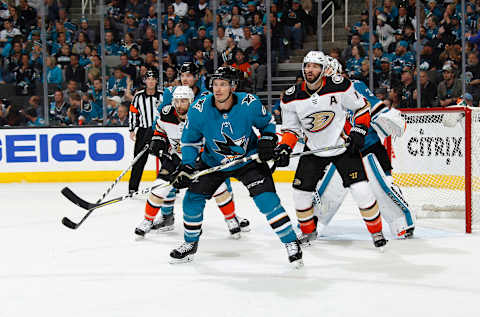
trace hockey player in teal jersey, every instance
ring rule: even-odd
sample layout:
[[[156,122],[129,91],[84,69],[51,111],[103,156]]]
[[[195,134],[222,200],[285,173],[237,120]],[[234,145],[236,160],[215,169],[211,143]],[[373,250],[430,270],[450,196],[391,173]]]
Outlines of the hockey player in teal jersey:
[[[234,221],[236,221],[242,232],[246,232],[250,231],[250,223],[248,219],[235,215],[235,210],[233,198],[233,194],[229,178],[225,182],[227,186],[227,193],[223,193],[222,195],[215,196],[215,199],[225,217],[225,222],[230,223],[231,214],[234,214]],[[182,86],[187,86],[191,88],[194,94],[193,104],[199,99],[211,93],[209,90],[200,88],[198,84],[199,68],[194,62],[184,62],[180,68],[180,77]],[[172,219],[175,199],[177,192],[174,188],[168,195],[168,198],[165,203],[161,208],[161,219]],[[166,89],[163,96],[163,101],[158,109],[158,113],[161,113],[162,108],[173,104],[173,95],[178,86],[173,86]],[[159,224],[155,226],[155,229],[161,228],[166,222],[162,220]],[[230,232],[236,232],[236,228],[232,227]],[[230,201],[229,205],[225,204]],[[160,157],[160,161],[162,161],[162,157]]]
[[[220,67],[213,75],[211,81],[213,93],[200,99],[189,108],[187,120],[182,136],[182,163],[175,174],[173,186],[177,188],[188,188],[183,201],[184,219],[184,243],[170,253],[172,263],[191,261],[197,250],[202,225],[205,203],[225,180],[230,177],[235,177],[245,185],[259,210],[265,215],[270,225],[286,247],[289,259],[297,268],[303,265],[301,249],[288,215],[285,211],[276,192],[271,172],[266,162],[274,158],[274,150],[277,144],[275,125],[271,115],[255,95],[244,93],[236,93],[235,89],[239,79],[235,70],[230,67]],[[222,165],[233,160],[258,153],[260,162],[252,161],[227,169],[202,176],[192,182],[191,177],[195,172],[198,157],[200,156],[199,169]],[[259,139],[252,128],[259,129],[261,135]],[[204,151],[200,154],[200,148],[203,144]]]

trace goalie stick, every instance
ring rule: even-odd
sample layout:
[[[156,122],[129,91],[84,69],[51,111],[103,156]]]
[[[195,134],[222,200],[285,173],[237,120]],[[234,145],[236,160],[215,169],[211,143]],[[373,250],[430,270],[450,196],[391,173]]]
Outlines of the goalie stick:
[[[135,196],[150,193],[153,189],[165,187],[172,185],[169,183],[165,183],[163,184],[159,184],[125,195],[103,202],[94,204],[83,201],[86,203],[83,207],[79,204],[76,205],[88,210],[87,214],[77,223],[74,222],[65,216],[62,220],[62,224],[71,229],[75,230],[87,219],[94,210],[109,205],[114,204]],[[249,161],[258,160],[258,154],[253,154],[253,155],[232,161],[223,165],[212,167],[198,172],[191,176],[191,180],[204,175],[230,168]],[[326,147],[314,150],[303,152],[292,153],[289,157],[297,157],[330,150],[343,148],[348,145],[344,144],[338,146]],[[71,195],[74,200],[75,198],[81,199],[66,187],[62,190],[62,194],[67,195],[65,194]],[[63,191],[70,191],[67,193],[63,193]]]
[[[102,195],[102,197],[97,200],[95,204],[98,204],[105,199],[105,198],[110,192],[118,183],[120,180],[140,158],[148,149],[149,145],[145,145],[141,152],[138,153],[130,164],[117,178],[110,186]],[[84,209],[90,209],[90,206],[95,205],[89,202],[88,202],[77,195],[68,187],[64,187],[61,191],[62,195],[75,204]]]

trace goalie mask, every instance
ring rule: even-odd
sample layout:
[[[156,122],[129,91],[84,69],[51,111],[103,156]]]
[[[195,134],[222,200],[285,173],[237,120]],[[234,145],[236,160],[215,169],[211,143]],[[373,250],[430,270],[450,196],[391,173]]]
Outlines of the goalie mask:
[[[325,73],[326,76],[333,76],[337,74],[341,75],[343,71],[342,66],[338,60],[332,57],[328,56],[327,55],[327,59],[329,63],[329,65]]]
[[[173,94],[173,104],[177,113],[182,120],[186,115],[188,111],[190,105],[193,101],[194,99],[194,95],[193,91],[190,87],[186,86],[177,86],[174,91]]]
[[[312,86],[317,84],[325,75],[325,73],[330,65],[330,64],[327,58],[322,51],[311,51],[304,57],[302,67],[302,74],[305,81]],[[308,63],[312,63],[317,64],[321,66],[321,71],[319,75],[312,79],[307,79],[306,70],[307,65]]]

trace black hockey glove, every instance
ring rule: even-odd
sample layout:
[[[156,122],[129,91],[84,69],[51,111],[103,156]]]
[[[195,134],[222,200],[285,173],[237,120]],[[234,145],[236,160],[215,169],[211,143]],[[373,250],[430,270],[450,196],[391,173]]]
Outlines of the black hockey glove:
[[[355,126],[351,129],[349,137],[347,142],[349,142],[348,149],[348,150],[351,154],[358,153],[360,150],[364,145],[364,139],[367,133],[368,129],[368,128],[362,125],[358,125],[360,126]]]
[[[263,162],[269,161],[270,160],[274,158],[274,151],[277,145],[277,142],[278,138],[276,134],[272,133],[264,133],[258,142],[257,151],[259,155],[259,159]]]
[[[192,181],[193,181],[191,177],[192,177],[195,171],[195,169],[189,165],[186,165],[182,164],[178,166],[177,170],[173,173],[172,178],[173,179],[172,186],[178,189],[187,188],[191,185]]]
[[[158,157],[161,157],[160,152],[163,152],[167,150],[168,146],[168,140],[165,136],[161,135],[154,135],[151,140],[150,142],[149,149],[149,153]]]
[[[290,159],[290,154],[292,153],[292,149],[286,144],[281,144],[275,148],[274,159],[276,162],[276,166],[279,167],[285,167],[289,165]]]

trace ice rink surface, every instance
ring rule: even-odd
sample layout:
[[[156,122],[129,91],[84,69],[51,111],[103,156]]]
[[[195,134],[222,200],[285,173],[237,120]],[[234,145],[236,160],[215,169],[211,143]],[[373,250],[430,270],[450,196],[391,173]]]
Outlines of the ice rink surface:
[[[289,266],[285,249],[269,227],[263,215],[258,212],[247,192],[239,183],[233,183],[237,213],[251,220],[252,232],[242,234],[241,240],[231,240],[222,216],[213,202],[207,202],[202,238],[194,262],[180,265],[168,265],[169,251],[183,240],[182,216],[180,199],[176,204],[176,230],[165,234],[149,234],[143,241],[135,241],[133,230],[143,217],[145,201],[131,200],[99,209],[75,232],[59,223],[64,215],[78,222],[86,212],[62,197],[59,190],[67,185],[80,196],[94,202],[107,187],[108,183],[57,184],[0,184],[0,242],[1,248],[0,271],[0,316],[80,316],[84,317],[103,316],[249,316],[480,316],[480,234],[464,235],[460,219],[419,220],[415,239],[400,241],[391,239],[383,255],[374,249],[369,235],[352,201],[348,199],[328,229],[326,237],[304,250],[304,268],[296,271]],[[294,217],[292,196],[289,184],[277,184],[277,190],[289,214]],[[121,183],[110,199],[127,188],[126,183]],[[386,235],[390,237],[388,229],[384,226]]]

